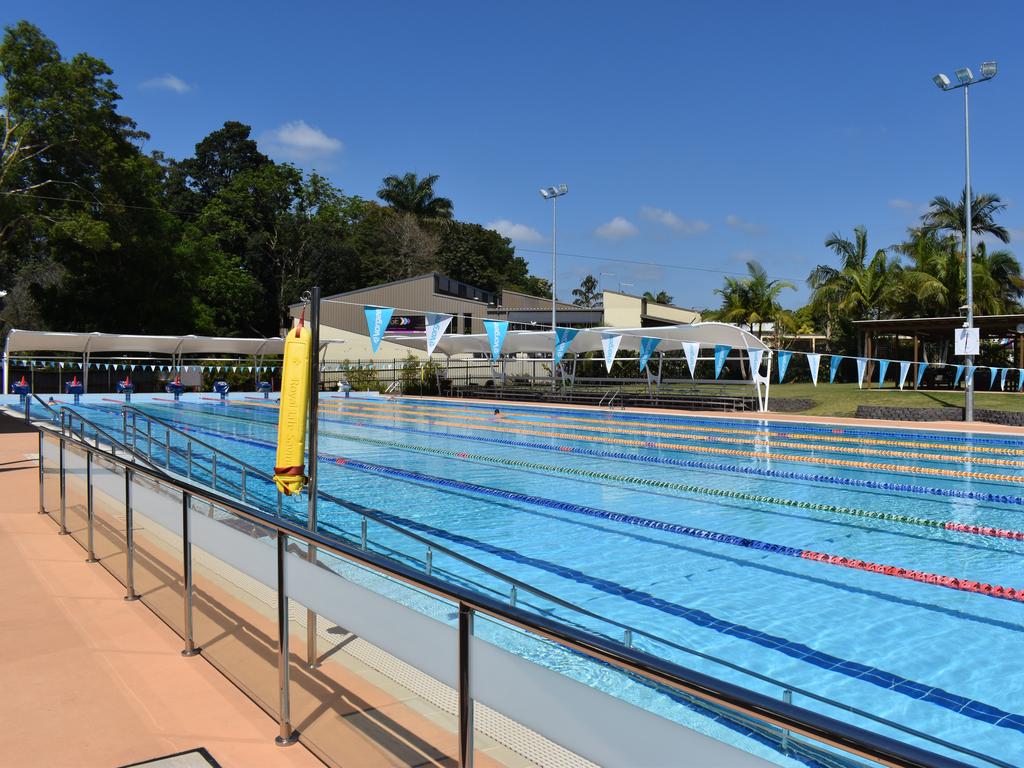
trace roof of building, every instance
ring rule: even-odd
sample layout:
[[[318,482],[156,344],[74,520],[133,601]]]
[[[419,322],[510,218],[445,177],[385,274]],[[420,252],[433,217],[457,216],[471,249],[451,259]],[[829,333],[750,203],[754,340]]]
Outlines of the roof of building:
[[[952,331],[965,326],[965,316],[946,316],[940,317],[893,318],[854,321],[854,325],[862,329],[894,333],[936,333]],[[1024,325],[1024,314],[1006,314],[1004,315],[974,315],[974,326],[980,329],[982,334],[1018,333],[1018,326]]]

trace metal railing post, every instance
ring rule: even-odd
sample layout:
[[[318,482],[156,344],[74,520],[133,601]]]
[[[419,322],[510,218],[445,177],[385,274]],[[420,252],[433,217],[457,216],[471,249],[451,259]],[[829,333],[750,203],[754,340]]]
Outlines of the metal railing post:
[[[365,514],[361,519],[361,524],[360,545],[363,550],[367,550],[368,538],[368,523]]]
[[[308,419],[308,484],[307,529],[314,533],[318,530],[318,426],[320,375],[320,286],[314,286],[310,292],[309,332],[311,337],[312,355],[309,376],[310,383]],[[317,613],[307,608],[307,665],[311,668],[318,666],[317,653]],[[307,544],[307,559],[313,564],[317,558],[315,544]]]
[[[780,747],[784,753],[788,752],[790,731],[785,729],[782,732],[782,737]],[[786,704],[792,704],[792,691],[786,688],[783,692],[783,699]]]
[[[432,566],[433,552],[431,547],[428,547],[426,551],[425,560],[425,572],[428,576],[432,575]]]
[[[212,452],[211,457],[211,464],[212,486],[215,491],[217,488],[217,454]]]
[[[245,466],[241,466],[241,499],[243,502],[246,501],[247,496],[246,492],[247,478],[247,472]]]
[[[147,458],[151,463],[152,459],[152,421],[148,419],[146,420],[147,427]]]
[[[59,531],[59,535],[68,535],[68,531],[66,527],[66,470],[65,447],[65,442],[62,437],[59,442],[59,478],[60,500]]]
[[[165,428],[165,468],[170,469],[171,447],[171,434],[169,428]]]
[[[25,414],[24,418],[26,424],[30,423],[30,402],[31,396],[26,394],[24,402],[24,410]]]
[[[128,444],[127,411],[122,407],[122,442],[127,446]]]
[[[289,671],[289,618],[286,573],[287,535],[278,530],[277,539],[278,638],[279,705],[279,717],[280,731],[274,742],[279,746],[288,746],[295,743],[297,738],[290,722]]]
[[[130,601],[138,600],[140,596],[135,592],[134,579],[134,557],[135,551],[132,494],[131,471],[126,465],[125,470],[125,508],[126,542],[126,594],[123,600]]]
[[[473,768],[473,703],[470,686],[470,646],[473,629],[473,609],[460,602],[458,614],[458,718],[459,738],[458,747],[460,768]]]
[[[191,495],[182,490],[182,538],[184,589],[184,619],[185,649],[181,652],[182,656],[190,657],[199,653],[199,649],[195,647],[193,635],[193,582],[191,548],[190,517]]]
[[[87,563],[95,563],[99,560],[95,557],[94,546],[94,508],[93,495],[92,472],[93,458],[91,452],[86,451],[86,483],[87,529]]]
[[[43,456],[44,442],[42,429],[38,434],[38,463],[39,485],[39,514],[45,514],[44,483],[44,461]]]
[[[187,476],[191,481],[192,477],[193,458],[192,453],[192,443],[190,439],[186,444],[187,460]]]

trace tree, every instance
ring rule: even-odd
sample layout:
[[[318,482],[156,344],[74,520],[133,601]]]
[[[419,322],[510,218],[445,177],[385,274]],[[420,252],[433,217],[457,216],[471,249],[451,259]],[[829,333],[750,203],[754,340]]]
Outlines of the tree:
[[[922,218],[921,231],[926,234],[946,234],[957,238],[961,243],[961,253],[964,249],[962,244],[966,226],[966,188],[959,202],[955,204],[949,199],[943,196],[937,196],[931,201],[929,209]],[[995,216],[1006,208],[998,195],[986,193],[972,195],[971,210],[972,231],[979,235],[988,234],[1007,244],[1010,239],[1008,230],[995,222]]]
[[[434,186],[440,177],[435,174],[419,179],[415,173],[409,172],[401,176],[390,175],[384,178],[382,187],[378,191],[377,196],[394,209],[422,218],[439,219],[453,219],[453,204],[450,199],[434,195]]]
[[[724,287],[714,291],[723,297],[722,307],[712,314],[721,321],[748,325],[752,333],[756,324],[759,335],[763,333],[763,323],[774,323],[777,327],[786,322],[788,315],[777,299],[785,289],[795,290],[795,286],[787,280],[770,279],[765,269],[756,260],[747,261],[748,278],[726,277]],[[781,328],[777,328],[777,333],[781,334]]]
[[[663,290],[656,295],[649,291],[644,291],[643,298],[654,303],[665,305],[671,305],[673,301],[673,297]]]
[[[578,306],[589,308],[595,307],[599,305],[601,300],[601,295],[598,289],[598,282],[593,275],[589,274],[581,281],[580,287],[572,289],[572,294],[574,297],[573,303]]]

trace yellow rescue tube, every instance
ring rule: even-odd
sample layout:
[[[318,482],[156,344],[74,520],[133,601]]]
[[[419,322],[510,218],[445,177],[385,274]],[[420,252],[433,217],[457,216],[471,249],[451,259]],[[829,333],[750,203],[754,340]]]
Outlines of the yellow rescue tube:
[[[286,495],[300,493],[308,479],[305,473],[305,443],[310,392],[310,366],[312,346],[312,334],[308,328],[304,328],[301,324],[290,330],[284,344],[281,396],[279,412],[276,463],[274,470],[274,480],[279,490]]]

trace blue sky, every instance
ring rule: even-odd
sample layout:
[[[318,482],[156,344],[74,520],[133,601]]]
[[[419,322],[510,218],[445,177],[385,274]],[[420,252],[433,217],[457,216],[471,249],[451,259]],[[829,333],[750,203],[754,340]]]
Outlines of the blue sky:
[[[1010,205],[1001,221],[1024,243],[1024,182],[1020,136],[1024,107],[1023,3],[994,0],[976,6],[936,2],[505,3],[146,3],[14,2],[0,10],[4,25],[25,17],[57,41],[66,56],[84,50],[109,62],[124,99],[122,109],[152,135],[149,147],[180,158],[227,119],[246,122],[271,156],[323,172],[348,193],[373,198],[383,175],[408,171],[441,174],[437,192],[454,200],[456,216],[509,232],[537,275],[549,277],[551,212],[537,188],[563,182],[571,187],[558,212],[559,295],[565,297],[586,273],[607,272],[605,287],[632,282],[631,292],[667,290],[684,306],[714,307],[723,272],[743,272],[745,260],[756,257],[775,276],[798,283],[784,302],[794,307],[806,299],[805,276],[814,265],[829,258],[822,244],[828,234],[866,224],[873,248],[896,243],[934,195],[957,196],[964,185],[961,93],[940,93],[930,81],[934,73],[997,59],[998,78],[971,90],[974,189],[996,192]]]

